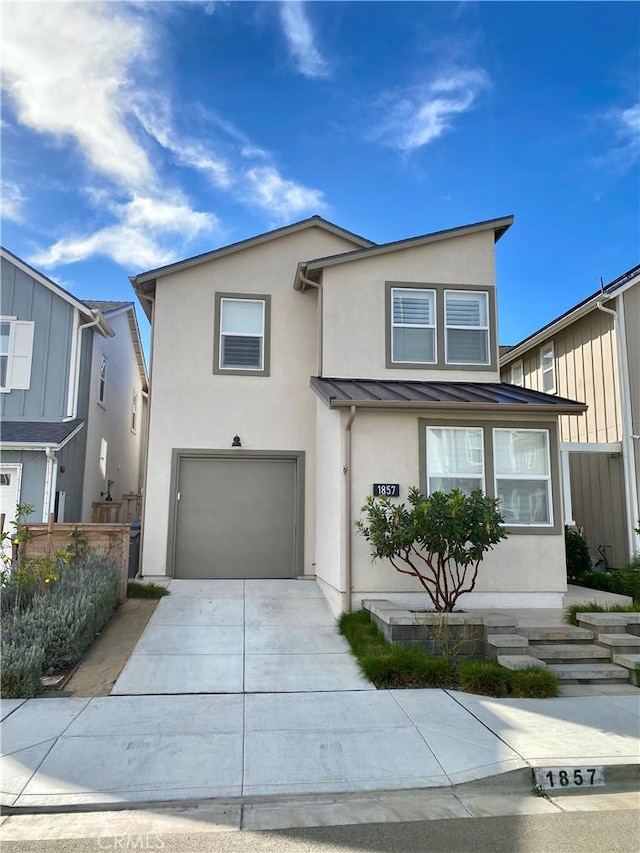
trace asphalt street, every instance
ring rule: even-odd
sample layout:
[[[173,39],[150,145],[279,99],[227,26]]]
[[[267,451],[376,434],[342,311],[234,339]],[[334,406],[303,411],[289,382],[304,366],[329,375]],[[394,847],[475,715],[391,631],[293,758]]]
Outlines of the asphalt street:
[[[36,841],[3,841],[3,853],[94,853],[102,851],[141,850],[169,853],[556,853],[618,853],[637,853],[640,842],[640,810],[629,810],[573,812],[540,815],[522,815],[324,827],[259,832],[237,831],[191,834],[128,834],[111,836],[106,833],[98,837]]]

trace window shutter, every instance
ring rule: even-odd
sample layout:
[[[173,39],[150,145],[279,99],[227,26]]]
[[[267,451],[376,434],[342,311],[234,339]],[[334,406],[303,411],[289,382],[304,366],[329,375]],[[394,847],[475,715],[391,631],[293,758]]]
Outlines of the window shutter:
[[[262,357],[261,353],[262,343],[262,337],[256,337],[229,335],[223,335],[223,349],[222,366],[226,368],[249,369],[262,369]]]
[[[8,383],[11,389],[26,390],[30,388],[30,382],[34,332],[34,321],[13,321],[13,344],[10,361],[10,366],[11,375]]]
[[[424,326],[432,325],[433,319],[431,316],[431,295],[427,293],[423,293],[418,290],[413,292],[404,290],[402,293],[394,292],[393,309],[393,319],[394,323]]]

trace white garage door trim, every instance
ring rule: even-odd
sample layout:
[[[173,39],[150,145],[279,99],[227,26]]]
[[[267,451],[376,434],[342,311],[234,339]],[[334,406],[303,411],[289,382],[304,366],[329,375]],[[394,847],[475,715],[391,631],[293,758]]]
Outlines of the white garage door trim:
[[[296,471],[295,480],[296,493],[295,498],[294,578],[304,574],[304,496],[305,474],[305,451],[263,451],[238,449],[228,450],[194,449],[174,448],[172,454],[167,561],[167,572],[171,577],[175,577],[178,517],[178,485],[180,481],[180,465],[183,460],[201,459],[206,460],[225,459],[250,460],[290,460],[295,462]]]

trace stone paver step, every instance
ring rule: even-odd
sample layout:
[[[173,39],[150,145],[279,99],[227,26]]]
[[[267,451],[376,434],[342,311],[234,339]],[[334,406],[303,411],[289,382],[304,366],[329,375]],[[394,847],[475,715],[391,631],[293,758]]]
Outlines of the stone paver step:
[[[623,667],[610,663],[560,663],[558,664],[548,664],[547,669],[557,675],[560,680],[564,682],[597,683],[629,683],[629,671]]]
[[[622,666],[629,669],[633,669],[640,668],[640,653],[628,654],[623,654],[613,653],[613,662],[618,665]]]
[[[498,655],[497,660],[500,665],[510,670],[519,670],[533,667],[541,669],[547,669],[546,663],[538,658],[525,654],[520,655]]]
[[[517,634],[492,634],[487,636],[485,648],[487,654],[494,658],[500,655],[505,655],[509,656],[522,654],[528,652],[528,638]]]
[[[627,633],[602,633],[597,636],[596,643],[604,647],[612,653],[627,654],[633,654],[640,651],[640,636]]]
[[[529,647],[530,654],[549,662],[575,662],[610,661],[610,651],[602,645],[592,644],[560,643],[554,644],[534,644]]]
[[[528,637],[530,643],[547,643],[556,642],[571,643],[592,642],[595,636],[594,631],[572,626],[558,627],[524,628],[519,632]]]
[[[627,631],[629,626],[633,626],[635,632],[640,624],[640,613],[636,612],[583,612],[576,615],[577,620],[580,625],[590,630],[601,631],[605,633],[623,633]]]

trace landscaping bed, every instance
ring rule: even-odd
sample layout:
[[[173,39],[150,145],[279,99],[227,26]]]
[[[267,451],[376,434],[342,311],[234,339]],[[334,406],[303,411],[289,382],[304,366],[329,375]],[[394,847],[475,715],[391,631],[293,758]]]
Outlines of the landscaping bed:
[[[379,689],[404,688],[445,688],[498,697],[509,696],[535,698],[545,698],[557,696],[559,691],[559,681],[553,673],[539,668],[529,668],[515,671],[507,670],[494,661],[482,660],[457,660],[452,657],[430,654],[428,650],[420,646],[407,648],[389,643],[373,623],[367,611],[342,614],[338,624],[340,633],[347,639],[364,675]]]

